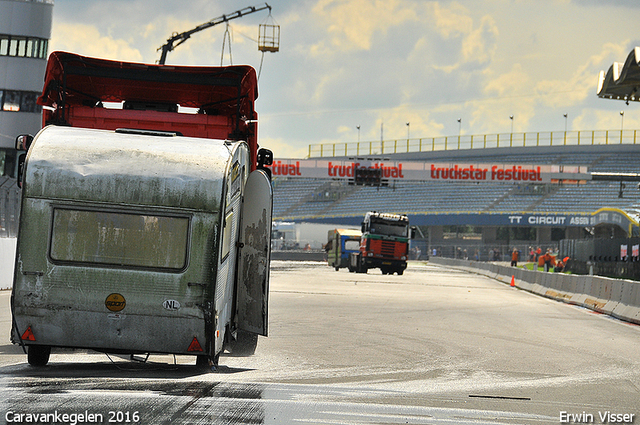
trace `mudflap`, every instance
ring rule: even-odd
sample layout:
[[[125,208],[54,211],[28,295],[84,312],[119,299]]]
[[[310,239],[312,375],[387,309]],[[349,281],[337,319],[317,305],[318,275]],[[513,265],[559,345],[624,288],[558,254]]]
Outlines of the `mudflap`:
[[[244,191],[244,196],[242,208],[242,222],[239,243],[240,248],[238,268],[236,314],[238,328],[258,335],[267,336],[268,320],[268,303],[272,208],[272,189],[269,177],[262,169],[254,170],[249,176]]]

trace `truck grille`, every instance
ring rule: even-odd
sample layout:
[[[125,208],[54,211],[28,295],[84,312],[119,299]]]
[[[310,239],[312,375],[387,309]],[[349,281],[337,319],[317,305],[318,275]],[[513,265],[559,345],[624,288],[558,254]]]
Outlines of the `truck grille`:
[[[395,255],[395,242],[391,241],[382,241],[381,250],[381,254],[385,257],[394,257]]]

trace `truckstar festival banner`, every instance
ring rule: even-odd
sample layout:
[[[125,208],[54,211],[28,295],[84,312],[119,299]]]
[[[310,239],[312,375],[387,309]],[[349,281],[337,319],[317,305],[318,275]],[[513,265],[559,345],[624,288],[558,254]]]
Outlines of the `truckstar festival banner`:
[[[346,161],[342,160],[312,160],[284,159],[274,161],[270,168],[274,177],[306,178],[335,178],[354,179],[357,169],[381,169],[381,179],[416,181],[444,181],[477,182],[554,183],[560,180],[567,181],[585,180],[589,178],[586,166],[578,166],[505,164],[435,163],[424,161],[380,161],[363,159]]]

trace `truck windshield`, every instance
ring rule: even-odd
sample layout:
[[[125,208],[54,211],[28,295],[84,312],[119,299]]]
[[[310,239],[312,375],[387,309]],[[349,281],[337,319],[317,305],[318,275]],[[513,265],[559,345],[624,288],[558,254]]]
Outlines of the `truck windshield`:
[[[397,222],[390,222],[372,221],[370,225],[370,233],[373,234],[385,235],[403,237],[407,237],[407,227],[408,227],[405,223]]]
[[[186,265],[189,222],[189,218],[127,213],[67,209],[55,208],[53,214],[53,225],[50,250],[52,260],[62,262],[148,268],[183,269]]]
[[[344,249],[347,251],[358,251],[360,246],[360,240],[355,240],[349,239],[344,242]]]

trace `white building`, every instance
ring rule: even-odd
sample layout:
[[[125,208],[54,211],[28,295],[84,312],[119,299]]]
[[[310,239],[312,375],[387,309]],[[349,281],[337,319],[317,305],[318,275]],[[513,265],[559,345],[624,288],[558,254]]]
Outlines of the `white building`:
[[[42,91],[52,25],[53,0],[0,0],[0,238],[16,236],[19,213],[20,192],[16,184],[16,153],[14,147],[16,135],[29,133],[35,135],[42,127],[41,107],[36,104],[36,100]]]
[[[52,24],[53,0],[0,0],[0,148],[10,148],[14,146],[15,135],[27,133],[35,134],[42,127],[40,106],[36,105],[36,100],[42,90]]]

